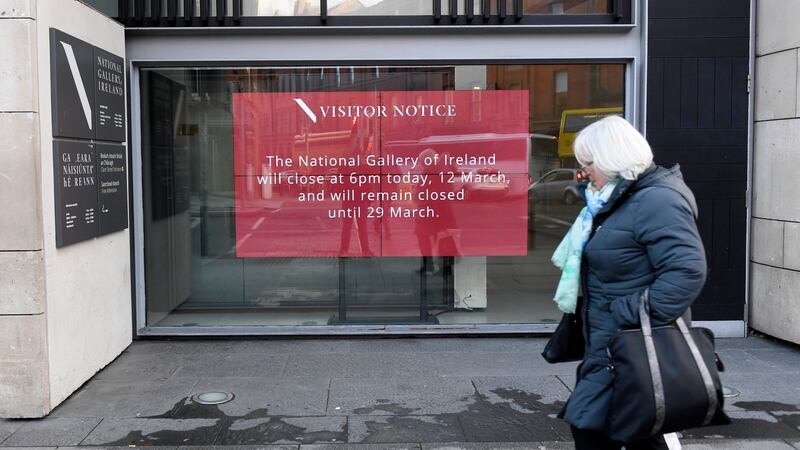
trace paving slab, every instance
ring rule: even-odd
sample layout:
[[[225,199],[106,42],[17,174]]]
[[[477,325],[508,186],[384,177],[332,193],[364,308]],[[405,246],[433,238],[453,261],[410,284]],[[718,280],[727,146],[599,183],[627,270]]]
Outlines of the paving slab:
[[[122,380],[92,380],[70,397],[50,415],[54,417],[60,417],[83,418],[87,417],[110,418],[129,418],[155,416],[162,415],[172,409],[176,403],[182,402],[189,394],[196,381],[192,380],[170,379],[164,380],[143,378],[134,381]]]
[[[800,450],[800,440],[791,440],[793,441],[789,441],[789,442],[795,449],[799,449]]]
[[[151,379],[164,379],[168,378],[178,370],[183,362],[182,358],[174,357],[170,355],[163,355],[151,353],[135,354],[123,353],[103,369],[95,375],[94,380],[110,380],[133,381],[144,378]]]
[[[574,443],[570,442],[561,442],[555,441],[557,442],[543,442],[540,447],[537,448],[537,450],[574,450]]]
[[[301,445],[299,450],[421,450],[420,444],[315,444],[313,445]]]
[[[774,450],[794,450],[790,445],[785,442],[777,440],[719,440],[710,439],[702,441],[692,440],[681,441],[683,450]]]
[[[295,377],[291,378],[270,378],[266,377],[248,378],[200,378],[190,394],[217,391],[231,392],[235,396],[233,400],[227,403],[218,405],[219,410],[224,414],[231,417],[258,414],[263,417],[268,415],[287,416],[318,416],[325,415],[330,379],[324,378]]]
[[[235,446],[215,445],[210,446],[180,446],[175,450],[298,450],[298,445],[239,445]],[[164,448],[159,446],[158,450],[162,450]]]
[[[765,373],[737,374],[726,372],[720,375],[723,385],[733,388],[740,392],[739,396],[725,399],[725,409],[730,411],[743,410],[791,410],[797,407],[800,402],[800,387],[797,383],[787,382],[786,374]]]
[[[472,380],[479,394],[485,396],[486,400],[494,404],[506,404],[518,412],[535,412],[558,413],[571,393],[556,376],[528,376],[524,377],[479,377]]]
[[[350,353],[350,340],[345,339],[271,339],[249,339],[241,340],[235,339],[213,340],[177,340],[169,341],[151,340],[135,342],[126,350],[125,354],[136,355],[141,354],[164,355],[179,357],[187,355],[215,355],[244,354],[269,354],[278,355],[316,353]]]
[[[418,338],[396,339],[367,339],[350,341],[351,353],[366,353],[370,352],[385,353],[401,353],[405,352],[418,353],[465,352],[476,352],[527,353],[534,357],[539,356],[546,343],[546,339],[538,338],[503,338],[503,345],[498,345],[496,339],[486,338],[471,338],[438,338],[422,339]]]
[[[547,414],[541,412],[529,413],[522,413],[511,408],[507,405],[494,405],[483,403],[474,407],[470,413],[460,414],[459,419],[463,427],[467,442],[517,442],[570,440],[571,436],[569,426],[560,419],[555,418],[555,413]]]
[[[347,355],[333,354],[322,354],[290,355],[283,377],[287,377],[323,373],[332,378],[387,379],[420,379],[424,377],[435,377],[439,368],[433,364],[433,358],[431,354],[396,353],[391,354],[373,353],[352,353]]]
[[[221,446],[211,445],[205,446],[201,445],[195,446],[163,446],[159,445],[156,450],[298,450],[298,445],[259,445],[229,446]],[[104,446],[99,448],[106,450],[129,450],[133,447],[127,446]],[[98,449],[98,447],[58,447],[58,450],[77,450]],[[26,450],[31,450],[31,448],[23,448]]]
[[[416,442],[454,442],[466,440],[458,420],[455,415],[444,415],[440,416],[350,416],[348,423],[348,443],[393,443]]]
[[[207,354],[198,355],[182,358],[180,366],[173,375],[174,378],[224,377],[276,377],[282,375],[289,355],[258,355],[234,352],[219,358],[219,355]],[[305,376],[309,374],[319,372],[307,372]]]
[[[120,446],[205,445],[212,444],[221,429],[221,421],[214,419],[137,419],[105,419],[82,441],[80,445],[103,446]]]
[[[800,350],[789,348],[771,348],[767,349],[749,349],[744,351],[760,361],[772,371],[780,373],[781,372],[795,374],[800,372]],[[800,386],[797,382],[796,385]]]
[[[719,438],[730,439],[800,439],[800,430],[792,427],[781,421],[747,417],[748,412],[744,412],[745,417],[741,417],[739,412],[733,411],[728,413],[733,421],[731,425],[700,428],[685,430],[681,433],[683,437],[688,439],[709,438],[715,439]]]
[[[738,349],[746,350],[751,349],[768,349],[783,348],[787,345],[767,338],[751,336],[750,337],[740,338],[721,338],[715,339],[715,346],[717,350]]]
[[[262,354],[275,354],[294,355],[320,353],[329,354],[345,354],[351,352],[352,341],[347,339],[271,339],[269,340],[252,340],[244,341],[237,345],[232,350],[236,352]]]
[[[4,450],[50,450],[63,449],[74,448],[72,447],[8,447],[2,446],[1,448]],[[80,448],[78,447],[73,447],[76,448]]]
[[[718,353],[726,368],[724,374],[728,375],[735,374],[758,374],[775,373],[779,371],[771,365],[765,365],[764,361],[754,356],[746,350],[734,349],[728,350],[719,350]]]
[[[800,431],[800,413],[794,412],[796,413],[784,413],[774,412],[770,414],[775,416],[780,422],[784,423],[793,428]]]
[[[577,376],[573,373],[568,375],[561,374],[556,376],[562,383],[571,393],[575,386],[577,381]]]
[[[228,445],[265,444],[269,443],[284,444],[290,443],[303,444],[310,444],[320,442],[347,442],[347,417],[280,417],[274,416],[266,418],[244,419],[237,419],[227,425],[220,433],[214,444]]]
[[[431,363],[435,365],[436,371],[440,376],[465,377],[499,376],[518,375],[535,375],[542,376],[564,374],[575,374],[576,363],[552,364],[547,363],[540,355],[527,353],[468,352],[460,353],[441,353],[426,355],[433,359]]]
[[[476,391],[470,379],[444,378],[428,378],[424,380],[362,380],[347,378],[343,379],[332,379],[327,414],[338,415],[432,415],[467,411],[468,406],[476,401],[475,397]]]
[[[87,450],[91,449],[116,450],[130,450],[131,447],[127,446],[113,446],[93,447],[81,446],[69,447],[65,447],[61,446],[56,448],[59,450]],[[177,450],[181,447],[177,446],[158,446],[158,450]],[[198,447],[192,446],[191,448],[200,448]],[[7,450],[4,446],[2,450]],[[24,449],[30,450],[30,448],[26,448]]]
[[[26,421],[22,420],[12,420],[0,419],[0,444],[2,444],[5,440],[26,423]]]
[[[534,442],[511,443],[495,442],[489,443],[457,443],[435,444],[423,444],[422,449],[425,450],[524,450],[541,449],[545,448],[546,443]],[[571,444],[569,447],[560,446],[559,449],[574,448]]]
[[[158,356],[163,355],[178,357],[185,355],[196,355],[200,354],[213,355],[229,354],[246,341],[206,339],[198,340],[162,340],[143,340],[135,341],[123,352],[122,356],[149,355],[154,355]]]
[[[100,419],[45,418],[27,422],[3,442],[4,446],[34,447],[69,446],[78,445],[99,423]]]

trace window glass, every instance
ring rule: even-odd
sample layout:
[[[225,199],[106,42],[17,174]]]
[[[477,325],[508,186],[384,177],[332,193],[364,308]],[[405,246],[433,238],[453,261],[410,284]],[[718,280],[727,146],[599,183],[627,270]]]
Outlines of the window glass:
[[[551,298],[560,273],[549,261],[553,251],[581,208],[572,171],[549,172],[574,165],[571,143],[580,127],[605,114],[624,114],[624,64],[516,64],[510,65],[378,66],[187,68],[141,68],[141,110],[146,301],[146,326],[302,326],[404,323],[459,324],[551,323],[561,316]],[[283,155],[312,155],[316,147],[343,155],[357,147],[374,153],[379,149],[429,148],[432,153],[456,155],[456,149],[480,146],[503,139],[522,143],[519,173],[508,173],[511,184],[502,182],[505,166],[484,161],[457,164],[450,168],[470,176],[443,187],[440,192],[464,191],[469,201],[446,201],[441,204],[458,219],[431,235],[418,233],[425,221],[393,222],[342,220],[337,229],[325,228],[329,219],[310,203],[298,204],[298,196],[315,192],[306,185],[259,184],[245,166],[237,166],[238,144]],[[505,103],[495,112],[474,108],[460,118],[474,125],[474,130],[464,133],[431,128],[422,115],[414,125],[414,136],[393,132],[387,117],[349,121],[346,128],[314,131],[309,120],[322,110],[305,111],[291,99],[351,93],[378,102],[401,98],[409,91],[411,100],[473,98],[478,105],[494,91],[511,93],[508,98],[527,100],[527,115],[504,114]],[[501,251],[452,257],[484,237],[509,235],[505,228],[474,232],[482,218],[502,217],[501,205],[522,203],[521,251],[512,256]],[[240,255],[247,241],[280,230],[283,235],[261,251],[286,247],[283,256]],[[274,114],[261,108],[237,109],[241,98],[262,103],[261,95],[271,98],[282,95],[290,100],[291,114]],[[404,234],[418,237],[420,249],[426,244],[437,250],[420,256],[400,256],[403,245],[388,248]],[[340,252],[327,257],[309,256],[297,248],[330,238]],[[566,73],[571,83],[560,106],[555,106],[556,73]],[[506,121],[525,117],[522,135],[499,132]],[[396,193],[417,192],[412,184],[397,184]],[[296,167],[275,170],[288,177],[302,174]],[[288,126],[295,131],[282,141],[275,136]],[[446,115],[448,108],[417,109]],[[254,126],[240,126],[247,115]],[[422,174],[404,165],[408,175]],[[390,112],[399,102],[385,104]],[[449,124],[447,116],[436,123]]]
[[[418,15],[429,16],[433,14],[433,0],[328,0],[328,15],[348,15],[395,16],[416,16]],[[442,2],[442,14],[448,14],[449,10],[449,2],[446,0]]]
[[[318,16],[320,12],[319,0],[242,0],[242,16],[260,16],[264,17],[285,16]]]
[[[540,180],[541,183],[545,183],[555,181],[556,175],[556,173],[551,173],[542,177]]]
[[[556,181],[569,181],[573,180],[573,176],[572,172],[566,171],[561,171],[557,174]]]
[[[523,0],[523,14],[604,14],[608,13],[608,0]]]
[[[576,15],[599,14],[607,14],[609,7],[609,0],[523,0],[523,14],[528,15],[561,15],[565,14]],[[514,0],[506,0],[506,14],[513,14]],[[476,13],[481,12],[481,0],[465,0],[474,2],[473,6]],[[491,0],[491,14],[497,14],[497,2]]]

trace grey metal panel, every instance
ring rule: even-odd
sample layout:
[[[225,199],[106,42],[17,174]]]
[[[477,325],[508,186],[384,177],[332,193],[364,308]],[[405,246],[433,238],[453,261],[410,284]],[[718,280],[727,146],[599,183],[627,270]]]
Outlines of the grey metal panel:
[[[444,58],[456,60],[512,60],[517,59],[566,60],[635,59],[640,55],[640,37],[637,29],[626,32],[602,33],[568,33],[564,32],[542,33],[501,33],[445,34],[422,30],[416,33],[388,34],[367,33],[337,36],[332,38],[326,36],[302,34],[300,29],[292,32],[233,35],[223,31],[210,30],[205,34],[142,35],[138,34],[129,35],[126,41],[128,59],[134,61],[161,61],[176,65],[182,62],[214,61],[219,62],[262,62],[279,61],[286,62],[327,61],[345,64],[349,61],[386,62],[396,60],[412,60],[422,62],[438,62]]]

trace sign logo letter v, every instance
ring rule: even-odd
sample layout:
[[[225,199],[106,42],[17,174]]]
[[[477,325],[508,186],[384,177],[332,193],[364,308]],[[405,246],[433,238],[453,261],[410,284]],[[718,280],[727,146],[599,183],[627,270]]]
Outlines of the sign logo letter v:
[[[317,123],[317,117],[316,115],[308,106],[302,99],[296,98],[294,100],[298,105],[312,121],[313,123]]]
[[[79,70],[72,46],[62,41],[60,41],[64,49],[72,76],[82,107],[88,127],[91,131],[92,127],[92,113],[87,94]]]

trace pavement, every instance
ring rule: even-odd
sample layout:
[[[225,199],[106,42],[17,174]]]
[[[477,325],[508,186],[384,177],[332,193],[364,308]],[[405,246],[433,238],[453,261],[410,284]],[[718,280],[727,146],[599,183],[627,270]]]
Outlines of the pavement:
[[[139,446],[164,446],[174,448],[229,448],[305,450],[346,450],[573,449],[568,427],[555,416],[567,398],[574,383],[575,363],[550,365],[539,356],[547,339],[539,337],[448,338],[209,340],[137,341],[45,418],[36,420],[0,420],[0,448],[127,448]],[[739,396],[727,400],[725,407],[734,422],[731,426],[686,430],[680,435],[684,450],[725,449],[800,449],[800,347],[753,335],[742,339],[717,339],[718,350],[727,368],[722,383],[741,392]],[[194,394],[213,391],[233,392],[234,400],[220,405],[200,405],[190,400]]]

